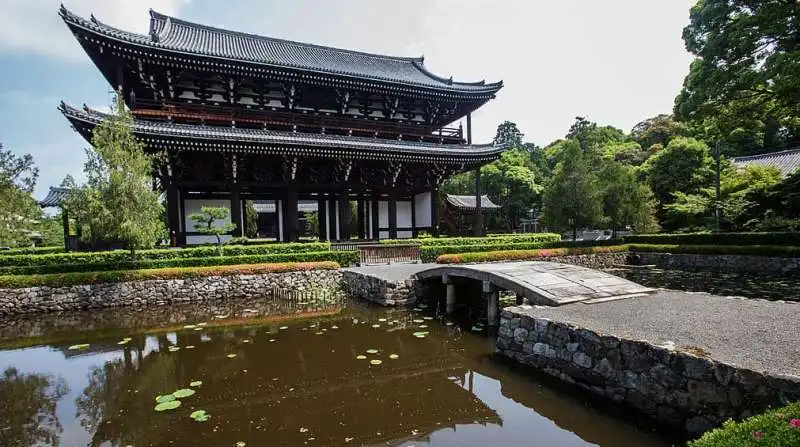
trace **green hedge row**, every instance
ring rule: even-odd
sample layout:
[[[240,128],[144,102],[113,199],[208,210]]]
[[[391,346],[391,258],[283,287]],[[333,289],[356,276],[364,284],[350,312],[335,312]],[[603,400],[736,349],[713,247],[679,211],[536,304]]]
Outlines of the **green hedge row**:
[[[631,252],[650,252],[673,253],[718,255],[742,255],[765,256],[788,257],[800,257],[800,246],[751,245],[678,245],[656,244],[627,244]]]
[[[558,242],[562,239],[560,235],[551,233],[525,233],[518,234],[494,235],[486,237],[436,237],[409,239],[388,239],[379,241],[382,244],[418,244],[424,247],[438,246],[481,245],[502,245],[520,243],[547,243]]]
[[[603,246],[620,245],[622,241],[616,240],[610,240],[606,241],[584,241],[536,242],[506,243],[501,246],[494,244],[459,245],[441,246],[436,245],[432,246],[422,246],[420,249],[422,262],[435,262],[440,255],[450,254],[471,253],[496,251],[501,248],[504,250],[525,250],[549,248],[588,247]]]
[[[73,264],[58,264],[10,267],[0,267],[0,275],[30,275],[60,273],[113,271],[182,267],[260,264],[266,263],[307,262],[313,262],[332,261],[344,266],[356,265],[359,260],[359,253],[354,251],[320,251],[316,252],[286,253],[264,255],[212,256],[192,258],[183,258],[139,260],[134,261],[126,260],[101,264],[97,263]]]
[[[748,245],[781,245],[800,246],[800,233],[796,232],[743,233],[715,233],[706,232],[702,233],[668,234],[653,234],[631,235],[624,237],[625,243],[634,244],[657,244],[680,245],[735,245],[739,246]]]
[[[216,246],[203,246],[179,249],[154,249],[137,251],[132,259],[129,251],[121,250],[94,252],[77,252],[7,256],[0,255],[0,267],[71,265],[89,265],[112,264],[131,262],[209,257],[217,257]],[[223,245],[223,256],[294,254],[299,253],[329,251],[330,243],[286,243],[284,244],[258,245]]]
[[[21,248],[5,250],[0,250],[0,256],[13,256],[43,254],[63,253],[66,252],[65,248],[62,246],[50,246],[46,247],[37,247]]]
[[[482,252],[473,252],[457,254],[447,254],[439,256],[436,260],[437,263],[444,264],[452,264],[509,261],[514,261],[535,260],[544,258],[605,253],[609,253],[628,252],[628,247],[624,245],[616,245],[618,246],[584,247],[548,248],[525,250],[501,250]]]
[[[192,267],[134,270],[86,272],[15,276],[0,276],[0,288],[19,288],[48,286],[53,287],[74,285],[158,279],[173,279],[244,274],[284,273],[282,272],[317,270],[331,270],[338,269],[339,265],[334,262],[311,262],[309,263],[288,263],[266,264],[237,265],[204,267]]]
[[[751,417],[741,422],[727,421],[719,428],[707,432],[699,439],[689,443],[689,447],[742,447],[773,446],[778,447],[787,446],[800,446],[800,402],[794,402],[784,407],[771,410],[759,415]]]

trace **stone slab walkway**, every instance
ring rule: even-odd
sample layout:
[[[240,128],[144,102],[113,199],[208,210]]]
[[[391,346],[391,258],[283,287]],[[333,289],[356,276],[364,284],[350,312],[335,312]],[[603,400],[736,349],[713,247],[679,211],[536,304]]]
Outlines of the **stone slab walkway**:
[[[344,268],[343,271],[350,271],[378,278],[390,282],[402,281],[414,277],[417,273],[437,267],[439,265],[427,263],[429,264],[402,264],[380,265]]]
[[[533,306],[523,310],[535,316],[577,325],[601,333],[629,339],[643,340],[659,345],[671,342],[679,349],[699,348],[715,360],[756,371],[800,377],[800,304],[796,303],[716,296],[703,293],[691,293],[676,291],[661,291],[652,295],[592,304],[576,303],[558,307]]]

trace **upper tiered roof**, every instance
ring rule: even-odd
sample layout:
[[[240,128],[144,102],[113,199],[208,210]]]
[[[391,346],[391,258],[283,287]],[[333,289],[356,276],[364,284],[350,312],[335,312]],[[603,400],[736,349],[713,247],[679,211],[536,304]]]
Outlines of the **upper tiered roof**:
[[[60,14],[72,31],[79,39],[91,41],[111,40],[141,54],[153,52],[167,54],[180,58],[212,58],[214,64],[232,68],[237,65],[245,65],[251,68],[290,70],[312,75],[349,80],[371,81],[394,86],[421,89],[454,95],[490,99],[503,86],[502,81],[493,83],[480,82],[459,82],[435,75],[426,69],[423,57],[397,57],[340,49],[231,31],[190,22],[152,11],[149,36],[124,31],[102,23],[93,16],[87,20],[72,13],[62,5]]]

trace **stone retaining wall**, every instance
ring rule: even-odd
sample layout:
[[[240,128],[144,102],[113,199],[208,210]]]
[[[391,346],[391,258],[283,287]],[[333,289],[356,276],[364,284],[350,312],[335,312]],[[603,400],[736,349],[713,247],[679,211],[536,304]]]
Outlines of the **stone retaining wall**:
[[[418,282],[411,278],[398,281],[390,281],[358,272],[348,271],[342,271],[341,286],[343,290],[351,296],[369,301],[385,306],[392,306],[413,303],[417,297],[416,290]]]
[[[800,378],[772,376],[718,362],[708,358],[677,350],[672,346],[656,346],[644,341],[629,340],[595,332],[569,324],[532,316],[530,307],[511,307],[502,312],[497,344],[498,352],[519,362],[534,367],[602,397],[632,408],[653,418],[665,426],[681,428],[691,435],[697,435],[720,424],[728,418],[744,418],[761,411],[770,406],[776,406],[800,399]]]
[[[631,264],[646,265],[655,265],[659,268],[685,270],[712,271],[730,273],[751,273],[767,275],[780,275],[794,273],[800,273],[800,257],[793,258],[744,255],[717,255],[699,254],[639,252],[631,252],[630,257]]]
[[[554,262],[580,266],[593,269],[603,269],[626,264],[628,257],[628,252],[616,252],[612,253],[602,253],[579,255],[575,255],[555,257],[546,257],[534,259],[536,261],[540,261]]]
[[[320,290],[338,287],[342,272],[335,270],[315,270],[296,272],[202,277],[198,278],[153,280],[56,287],[34,287],[18,289],[0,289],[0,315],[40,312],[93,309],[110,307],[158,305],[230,298],[244,298],[264,296],[276,293],[285,294],[313,294]]]

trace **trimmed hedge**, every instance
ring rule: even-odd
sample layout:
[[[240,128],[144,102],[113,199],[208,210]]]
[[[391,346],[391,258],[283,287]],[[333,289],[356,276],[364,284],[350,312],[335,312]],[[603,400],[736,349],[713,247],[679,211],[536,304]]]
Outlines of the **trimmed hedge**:
[[[0,276],[0,288],[18,288],[48,286],[52,287],[100,283],[162,279],[174,279],[216,276],[245,275],[314,270],[334,270],[340,268],[339,264],[332,262],[309,262],[305,263],[281,263],[221,266],[207,267],[188,267],[153,269],[66,273],[58,274]]]
[[[553,233],[525,233],[521,234],[494,235],[486,237],[436,237],[409,239],[387,239],[379,241],[382,244],[418,244],[424,247],[437,246],[449,246],[490,245],[502,245],[518,243],[551,243],[561,241],[561,236]]]
[[[473,253],[482,252],[497,251],[500,247],[496,244],[475,244],[475,245],[429,246],[422,246],[420,249],[422,262],[436,262],[437,256],[448,254]],[[600,246],[621,245],[621,241],[617,240],[611,240],[607,241],[580,241],[540,242],[510,243],[502,244],[503,251],[512,250],[527,250],[547,248],[590,247]]]
[[[719,428],[709,431],[697,440],[689,443],[689,447],[722,447],[793,446],[800,446],[800,402],[795,402],[784,407],[768,411],[760,415],[754,416],[741,422],[727,421]]]
[[[437,258],[436,262],[442,264],[456,264],[481,262],[514,261],[532,260],[550,257],[555,257],[607,253],[628,252],[628,247],[624,245],[613,245],[615,246],[592,247],[542,248],[544,249],[522,250],[505,250],[442,255]]]
[[[716,233],[705,232],[701,233],[669,234],[653,234],[631,235],[624,237],[625,243],[632,244],[693,245],[736,245],[740,246],[749,245],[787,245],[800,246],[800,232],[736,233]]]
[[[627,244],[631,252],[651,252],[672,253],[695,254],[718,255],[741,255],[764,256],[789,257],[796,257],[800,256],[800,246],[751,245],[678,245],[636,244]]]
[[[21,248],[5,250],[0,250],[0,256],[18,256],[22,255],[43,254],[63,253],[67,250],[62,246],[50,246],[46,247],[37,247]]]
[[[218,256],[212,256],[193,258],[156,259],[148,260],[122,260],[117,262],[73,264],[57,264],[11,267],[0,267],[0,275],[26,275],[60,273],[89,272],[128,270],[163,268],[212,266],[233,265],[247,265],[267,263],[306,262],[318,262],[329,261],[348,266],[357,264],[359,260],[359,253],[355,251],[320,251],[283,254],[262,255]]]
[[[132,259],[129,251],[120,250],[97,252],[73,252],[46,254],[34,254],[10,256],[4,256],[0,251],[0,267],[67,265],[69,264],[88,265],[111,264],[146,261],[188,258],[217,257],[216,246],[202,246],[197,247],[178,249],[154,249],[137,251]],[[330,251],[330,243],[287,243],[283,244],[259,245],[223,245],[223,256],[262,255],[291,254]]]

